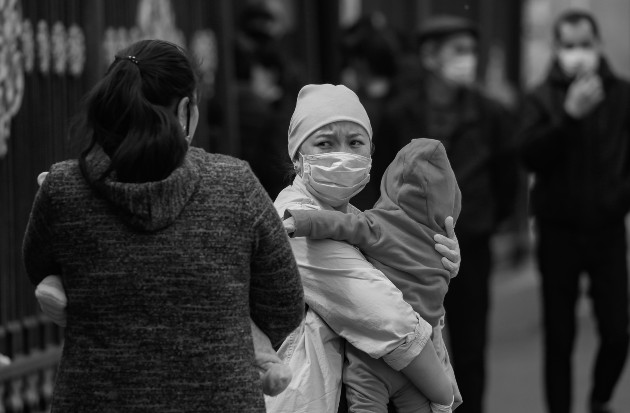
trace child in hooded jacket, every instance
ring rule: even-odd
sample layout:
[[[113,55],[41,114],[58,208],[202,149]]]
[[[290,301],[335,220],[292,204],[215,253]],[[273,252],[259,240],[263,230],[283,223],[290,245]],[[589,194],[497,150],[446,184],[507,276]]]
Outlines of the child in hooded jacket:
[[[433,342],[439,357],[453,385],[454,401],[453,406],[443,406],[432,404],[432,412],[449,411],[461,403],[461,398],[442,336],[445,312],[443,302],[450,280],[450,274],[441,263],[442,256],[433,248],[434,242],[433,237],[438,233],[447,234],[442,224],[449,215],[456,221],[461,209],[461,194],[453,171],[448,160],[444,146],[439,141],[430,139],[415,139],[400,150],[386,171],[381,182],[381,196],[373,208],[357,215],[325,210],[287,210],[285,217],[285,227],[290,236],[317,239],[329,238],[348,242],[358,247],[372,264],[390,279],[402,292],[405,300],[433,327]],[[386,388],[387,379],[365,381],[365,373],[378,376],[380,372],[370,366],[368,357],[365,364],[345,365],[345,380],[356,378],[358,386],[379,386],[379,389],[365,388],[365,393],[373,397],[404,398],[404,391],[393,394],[390,387]]]

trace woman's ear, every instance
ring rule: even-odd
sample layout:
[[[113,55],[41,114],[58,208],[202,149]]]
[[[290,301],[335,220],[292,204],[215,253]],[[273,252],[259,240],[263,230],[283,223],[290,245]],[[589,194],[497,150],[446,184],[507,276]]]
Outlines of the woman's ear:
[[[188,120],[190,115],[189,110],[190,112],[190,99],[187,97],[183,97],[179,102],[177,106],[177,114],[178,120],[184,132],[185,136],[189,136],[190,132],[187,128],[189,128],[189,122]]]

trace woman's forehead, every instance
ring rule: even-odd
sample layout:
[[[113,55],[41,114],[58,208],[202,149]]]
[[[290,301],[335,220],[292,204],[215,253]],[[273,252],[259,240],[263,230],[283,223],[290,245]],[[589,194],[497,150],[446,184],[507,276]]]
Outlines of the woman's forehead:
[[[336,135],[348,135],[352,134],[354,135],[359,134],[368,137],[368,134],[364,127],[354,122],[348,121],[337,121],[323,126],[315,131],[314,134],[328,133]]]

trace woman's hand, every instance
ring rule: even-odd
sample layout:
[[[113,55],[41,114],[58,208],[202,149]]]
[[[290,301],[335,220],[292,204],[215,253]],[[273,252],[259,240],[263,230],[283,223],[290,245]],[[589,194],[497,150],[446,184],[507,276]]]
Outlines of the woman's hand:
[[[435,248],[439,253],[443,255],[442,261],[443,265],[450,273],[452,278],[453,277],[457,276],[461,263],[460,248],[454,229],[454,219],[450,216],[446,218],[445,223],[446,230],[448,237],[438,234],[434,236],[435,243]]]

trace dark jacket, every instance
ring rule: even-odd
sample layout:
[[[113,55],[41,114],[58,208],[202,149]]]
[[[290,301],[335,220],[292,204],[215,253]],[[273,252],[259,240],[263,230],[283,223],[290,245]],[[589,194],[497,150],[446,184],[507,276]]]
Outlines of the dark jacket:
[[[24,240],[24,260],[30,280],[36,284],[49,274],[61,274],[68,299],[68,315],[64,346],[52,402],[52,411],[73,412],[166,412],[265,412],[259,375],[255,365],[249,317],[278,345],[300,322],[304,310],[302,285],[287,237],[273,205],[245,162],[191,147],[182,166],[163,181],[138,184],[121,183],[109,177],[102,181],[98,179],[109,164],[109,158],[99,148],[88,156],[87,181],[75,160],[54,164],[36,197]]]
[[[427,101],[425,88],[421,85],[404,93],[392,103],[382,124],[383,128],[375,134],[376,148],[373,158],[372,182],[379,182],[386,167],[394,158],[397,151],[415,138],[429,138],[438,140],[444,145],[462,195],[462,208],[457,225],[457,236],[468,236],[487,235],[493,232],[501,221],[509,216],[513,210],[518,183],[518,172],[513,144],[513,135],[510,126],[511,114],[498,103],[486,97],[476,90],[462,90],[452,111],[455,120],[449,133],[442,136],[431,135],[429,131],[428,119],[430,107]]]
[[[603,81],[605,99],[594,111],[579,120],[571,118],[563,109],[565,97],[571,80],[566,77],[556,63],[552,68],[546,80],[529,95],[524,103],[523,123],[518,136],[521,147],[521,155],[524,165],[536,175],[532,196],[533,212],[540,222],[568,228],[593,229],[622,225],[623,218],[630,208],[630,84],[614,75],[603,58],[598,71]]]

